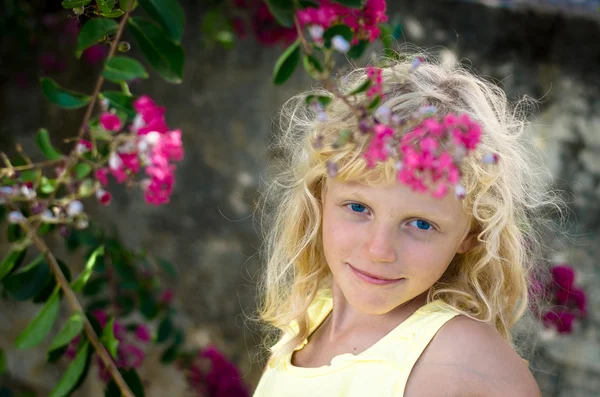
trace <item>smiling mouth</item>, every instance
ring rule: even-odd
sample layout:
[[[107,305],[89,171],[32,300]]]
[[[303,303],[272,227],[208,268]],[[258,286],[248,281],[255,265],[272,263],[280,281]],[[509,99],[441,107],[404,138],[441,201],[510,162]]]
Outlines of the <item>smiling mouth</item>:
[[[398,278],[394,279],[384,278],[371,274],[355,268],[351,265],[347,263],[355,274],[361,279],[372,284],[381,285],[387,285],[395,283],[400,281],[405,278]]]

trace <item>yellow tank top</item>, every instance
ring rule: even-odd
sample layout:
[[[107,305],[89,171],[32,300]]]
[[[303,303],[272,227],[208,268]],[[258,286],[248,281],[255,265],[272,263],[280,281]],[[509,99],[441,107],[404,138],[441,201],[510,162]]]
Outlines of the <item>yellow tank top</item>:
[[[444,324],[458,314],[451,307],[440,300],[436,300],[421,307],[408,318],[376,343],[357,355],[348,353],[335,356],[330,364],[315,368],[295,367],[291,362],[292,352],[277,363],[270,361],[252,397],[359,397],[372,396],[385,397],[389,396],[402,397],[411,370],[426,347],[437,332]],[[333,303],[330,289],[320,290],[308,310],[311,334],[332,310]],[[270,349],[274,351],[293,336],[287,334]],[[294,350],[300,350],[309,342],[306,338],[302,344]],[[292,323],[293,332],[298,332],[297,324]]]

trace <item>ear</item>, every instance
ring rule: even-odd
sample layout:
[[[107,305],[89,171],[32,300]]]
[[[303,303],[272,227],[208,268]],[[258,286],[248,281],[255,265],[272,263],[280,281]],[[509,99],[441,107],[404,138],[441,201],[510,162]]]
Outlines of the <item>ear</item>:
[[[463,239],[457,250],[457,254],[462,254],[466,253],[472,249],[476,245],[477,241],[477,232],[469,232]]]

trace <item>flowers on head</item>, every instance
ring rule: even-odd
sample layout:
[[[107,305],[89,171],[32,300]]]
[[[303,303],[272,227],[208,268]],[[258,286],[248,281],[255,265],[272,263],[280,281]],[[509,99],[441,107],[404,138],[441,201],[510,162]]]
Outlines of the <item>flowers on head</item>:
[[[317,31],[324,30],[336,24],[344,24],[350,27],[353,32],[352,45],[356,44],[361,40],[367,40],[372,43],[379,36],[380,32],[378,25],[387,21],[385,0],[367,0],[362,9],[352,8],[347,7],[339,3],[326,0],[321,0],[318,7],[308,7],[301,10],[297,11],[296,15],[301,26],[306,26],[314,32],[315,28],[319,27]],[[320,37],[317,37],[315,42],[320,43]]]

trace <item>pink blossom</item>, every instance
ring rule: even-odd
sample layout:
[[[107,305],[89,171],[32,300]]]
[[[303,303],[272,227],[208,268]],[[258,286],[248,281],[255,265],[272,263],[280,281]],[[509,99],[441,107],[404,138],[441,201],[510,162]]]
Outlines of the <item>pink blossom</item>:
[[[76,149],[78,153],[85,153],[91,151],[92,147],[92,146],[91,142],[85,139],[81,139],[76,146]]]
[[[559,312],[553,311],[548,311],[543,317],[543,322],[546,327],[555,327],[559,333],[563,334],[572,332],[573,323],[575,319],[575,315],[572,313],[563,311]]]
[[[151,338],[150,332],[147,326],[143,324],[139,324],[136,328],[135,332],[137,339],[143,342],[149,342]]]
[[[179,161],[183,159],[184,152],[183,151],[181,137],[181,132],[178,128],[177,130],[170,131],[161,138],[156,149],[158,151],[166,158],[171,161]]]
[[[105,130],[112,131],[120,131],[122,127],[122,123],[119,117],[115,114],[108,112],[103,112],[100,117],[100,122],[102,126]]]
[[[293,27],[290,28],[279,25],[271,13],[266,3],[260,2],[258,5],[251,18],[251,25],[255,35],[255,39],[260,43],[266,45],[273,45],[279,43],[283,43],[285,46],[291,44],[297,37],[297,30]]]
[[[83,51],[82,57],[89,65],[94,65],[98,63],[103,60],[107,56],[108,52],[108,47],[102,44],[96,44]]]
[[[120,157],[124,168],[128,169],[134,173],[136,173],[140,171],[140,166],[137,152],[135,153],[119,153],[119,157]]]
[[[112,195],[108,192],[101,189],[100,189],[96,192],[96,196],[99,201],[102,205],[109,205],[112,199]]]
[[[172,302],[173,298],[174,295],[172,290],[170,289],[165,289],[162,293],[159,299],[159,301],[165,303],[165,304],[169,304]]]

